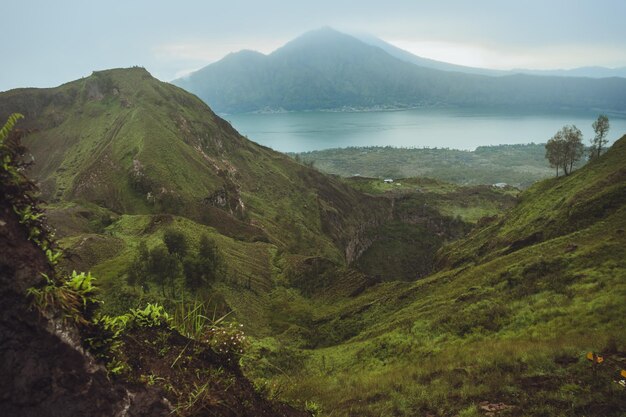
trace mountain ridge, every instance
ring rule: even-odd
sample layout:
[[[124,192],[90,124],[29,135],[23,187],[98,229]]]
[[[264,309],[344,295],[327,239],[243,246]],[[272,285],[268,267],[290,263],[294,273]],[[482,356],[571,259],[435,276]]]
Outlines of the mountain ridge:
[[[568,77],[543,77],[524,74],[510,74],[494,77],[421,67],[393,56],[381,49],[329,28],[308,32],[268,55],[255,55],[251,61],[246,55],[230,55],[185,77],[171,82],[196,94],[218,112],[227,113],[286,110],[321,110],[418,107],[425,106],[469,106],[560,109],[566,108],[623,112],[626,108],[626,79],[618,78],[597,79]]]
[[[64,266],[80,265],[98,277],[106,312],[118,314],[156,300],[175,310],[186,297],[208,303],[205,314],[233,314],[244,323],[252,345],[244,363],[246,374],[272,395],[298,404],[312,400],[330,414],[341,416],[481,415],[485,407],[520,415],[599,415],[617,417],[624,408],[623,387],[615,383],[614,364],[626,364],[626,343],[623,328],[626,263],[625,137],[615,143],[604,155],[566,177],[544,180],[518,196],[515,190],[496,190],[489,186],[461,187],[421,178],[386,183],[370,178],[339,179],[322,174],[279,153],[244,139],[192,94],[152,78],[143,68],[107,70],[55,89],[0,93],[0,117],[15,110],[27,113],[22,128],[31,131],[25,139],[35,157],[35,172],[52,204],[47,208],[67,253]],[[142,242],[150,250],[163,247],[166,231],[185,235],[191,252],[197,251],[204,235],[216,243],[228,272],[196,291],[188,291],[177,276],[169,299],[152,280],[141,286],[127,280],[128,268],[140,254]],[[590,351],[608,358],[604,365],[591,368],[584,355]],[[148,339],[154,351],[155,335],[143,332],[139,340]],[[164,351],[168,362],[179,361],[173,351]],[[187,342],[181,341],[174,347],[182,353]],[[476,227],[467,238],[458,241],[475,223]]]
[[[563,69],[536,70],[524,68],[516,68],[508,70],[502,70],[468,66],[450,63],[433,59],[421,57],[387,42],[372,35],[366,34],[356,34],[355,37],[371,45],[379,47],[395,57],[420,66],[436,69],[474,74],[494,76],[501,76],[518,74],[522,74],[544,76],[559,76],[601,78],[618,77],[622,78],[626,77],[626,67],[616,67],[612,68],[597,66],[587,66]]]
[[[24,140],[36,160],[31,172],[40,183],[43,196],[51,204],[50,214],[71,251],[75,265],[85,269],[95,265],[111,286],[124,275],[123,267],[136,251],[139,235],[155,241],[165,227],[175,227],[199,240],[199,230],[203,230],[219,242],[232,262],[233,282],[266,290],[276,285],[276,274],[301,274],[300,268],[317,268],[322,264],[329,272],[329,281],[315,291],[340,279],[344,270],[360,266],[359,259],[377,256],[369,247],[398,234],[398,225],[403,223],[414,237],[397,241],[396,252],[406,260],[399,272],[379,271],[377,278],[360,272],[353,276],[357,287],[392,278],[396,273],[406,279],[426,273],[432,266],[436,249],[448,239],[458,237],[476,218],[453,218],[441,208],[425,206],[416,213],[411,206],[421,201],[440,198],[435,195],[412,195],[405,193],[382,195],[363,193],[340,179],[325,175],[284,155],[250,141],[240,135],[198,98],[177,87],[158,81],[141,67],[93,72],[92,76],[51,89],[16,90],[0,94],[0,117],[18,111],[26,116],[20,125],[31,132]],[[489,213],[499,209],[501,199],[497,192],[487,191],[475,202],[480,205],[484,197]],[[416,245],[412,239],[421,234],[429,237],[423,245]],[[305,291],[312,291],[309,283],[301,283]],[[239,262],[242,257],[250,258],[250,262]],[[273,263],[285,265],[270,269]],[[232,306],[240,301],[231,297]]]

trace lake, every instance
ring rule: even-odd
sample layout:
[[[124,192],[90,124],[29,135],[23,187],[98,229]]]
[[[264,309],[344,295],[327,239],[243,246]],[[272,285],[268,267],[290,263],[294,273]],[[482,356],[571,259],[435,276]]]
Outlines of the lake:
[[[592,123],[597,117],[598,113],[531,113],[514,113],[495,110],[426,108],[394,111],[345,112],[297,112],[219,115],[227,120],[243,135],[256,142],[282,152],[301,152],[331,148],[359,146],[433,147],[473,150],[478,146],[487,145],[529,143],[544,143],[566,124],[575,124],[583,133],[586,146],[593,135]],[[611,143],[626,133],[626,118],[609,115],[611,129],[608,136]]]

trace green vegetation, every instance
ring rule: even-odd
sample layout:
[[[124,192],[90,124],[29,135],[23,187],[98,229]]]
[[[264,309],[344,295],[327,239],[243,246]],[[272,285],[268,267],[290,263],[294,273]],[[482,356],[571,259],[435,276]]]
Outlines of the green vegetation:
[[[555,134],[546,144],[546,155],[551,167],[556,168],[556,176],[558,177],[560,167],[566,176],[570,174],[573,168],[574,163],[580,160],[583,156],[584,148],[582,141],[582,132],[575,126],[565,126]]]
[[[471,185],[505,183],[520,188],[526,188],[537,180],[548,178],[551,174],[545,163],[545,147],[539,143],[525,145],[506,145],[479,147],[474,151],[466,151],[438,148],[411,149],[386,147],[357,147],[306,152],[294,155],[304,162],[312,164],[323,172],[348,177],[357,175],[378,178],[395,178],[428,177],[463,185]]]
[[[77,273],[74,270],[71,275],[64,280],[57,282],[44,274],[45,282],[41,288],[28,288],[27,294],[33,298],[34,304],[42,313],[50,315],[56,314],[60,314],[63,320],[71,321],[77,324],[84,325],[88,324],[88,320],[92,315],[99,302],[96,297],[96,288],[93,283],[96,279],[89,273]]]
[[[167,286],[170,290],[169,298],[176,299],[181,286],[185,285],[191,290],[196,291],[206,288],[216,280],[226,278],[221,254],[215,243],[204,233],[200,238],[198,253],[189,253],[187,238],[183,232],[173,229],[168,229],[164,232],[162,244],[149,250],[145,241],[140,241],[137,255],[126,271],[127,283],[132,286],[137,285],[147,291],[151,282],[160,286],[163,297],[167,297],[165,290]]]
[[[603,147],[609,142],[606,137],[610,128],[609,120],[606,115],[599,115],[596,121],[593,122],[592,126],[595,133],[595,137],[591,141],[592,145],[590,151],[590,159],[601,156]]]
[[[623,331],[626,314],[626,178],[622,164],[626,157],[626,137],[616,142],[607,152],[566,176],[542,180],[521,193],[512,187],[462,186],[425,178],[396,179],[386,184],[379,178],[334,178],[243,139],[197,99],[153,79],[142,69],[106,71],[50,91],[30,90],[0,94],[0,106],[37,106],[38,115],[32,123],[41,127],[28,138],[39,165],[34,171],[55,201],[49,208],[50,218],[57,221],[67,253],[61,264],[91,271],[98,277],[103,305],[91,339],[94,352],[103,347],[111,374],[160,387],[177,405],[179,415],[192,414],[209,406],[238,407],[220,397],[242,375],[228,371],[239,364],[262,395],[287,400],[316,414],[342,416],[480,415],[491,411],[501,415],[555,416],[586,415],[620,416],[626,402],[618,371],[626,365],[626,340]],[[454,155],[471,158],[506,151],[509,167],[535,153],[544,165],[542,145],[492,147]],[[602,364],[586,361],[590,351],[607,358]],[[86,130],[79,140],[66,133]],[[41,141],[64,152],[49,152]],[[206,367],[207,360],[219,362],[220,367]],[[404,150],[382,150],[399,156]],[[240,393],[251,405],[257,400]]]
[[[626,290],[625,238],[626,214],[623,163],[626,152],[626,138],[622,139],[600,158],[568,176],[540,182],[521,195],[521,202],[504,215],[440,251],[439,271],[414,283],[385,283],[372,288],[355,297],[327,303],[316,301],[312,322],[317,339],[330,340],[316,349],[304,349],[304,364],[295,362],[285,371],[290,377],[278,374],[271,380],[285,388],[287,398],[295,399],[309,396],[335,415],[471,415],[502,403],[511,415],[590,415],[619,416],[626,406],[626,398],[619,374],[626,364],[626,340],[623,333]],[[584,357],[589,351],[601,353],[610,360],[596,367]]]
[[[43,250],[51,264],[56,264],[60,254],[52,238],[53,233],[45,221],[45,217],[37,191],[36,184],[24,174],[31,164],[23,160],[27,149],[21,145],[20,140],[24,133],[20,130],[13,130],[17,122],[25,116],[19,113],[12,113],[7,116],[7,121],[0,130],[0,186],[0,193],[5,201],[10,204],[11,208],[18,216],[20,222],[28,231],[28,238]]]

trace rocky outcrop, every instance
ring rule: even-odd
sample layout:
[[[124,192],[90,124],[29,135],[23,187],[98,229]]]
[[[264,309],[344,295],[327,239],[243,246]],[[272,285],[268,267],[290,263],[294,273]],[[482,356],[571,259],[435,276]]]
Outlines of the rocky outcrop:
[[[168,416],[171,408],[156,390],[142,386],[129,387],[110,381],[104,368],[82,349],[77,329],[54,317],[45,317],[32,307],[26,293],[27,288],[39,285],[43,279],[41,274],[54,275],[43,252],[27,239],[25,228],[18,222],[13,210],[1,201],[0,209],[0,414],[13,417],[96,416]]]

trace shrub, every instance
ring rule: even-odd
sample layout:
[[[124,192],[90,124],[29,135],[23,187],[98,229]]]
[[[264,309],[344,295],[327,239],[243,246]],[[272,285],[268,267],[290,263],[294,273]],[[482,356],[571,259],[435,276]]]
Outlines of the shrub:
[[[91,317],[99,301],[95,298],[96,289],[93,283],[96,279],[89,273],[78,273],[74,270],[71,275],[65,280],[60,283],[55,282],[46,275],[44,275],[45,283],[41,288],[31,288],[26,291],[33,299],[34,305],[46,314],[54,315],[55,313],[60,312],[64,320],[72,321],[78,324],[87,324]]]
[[[232,322],[225,325],[215,324],[207,328],[201,340],[209,345],[216,353],[225,358],[227,362],[232,363],[244,354],[247,343],[246,337],[242,329],[243,325]]]

